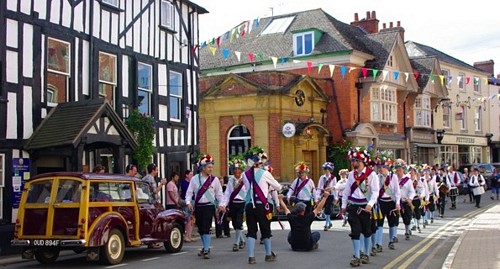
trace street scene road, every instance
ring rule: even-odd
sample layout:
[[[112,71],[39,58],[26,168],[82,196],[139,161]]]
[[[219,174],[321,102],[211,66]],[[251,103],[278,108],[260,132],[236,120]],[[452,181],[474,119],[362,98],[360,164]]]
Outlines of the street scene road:
[[[257,245],[255,254],[257,259],[257,264],[251,266],[247,262],[246,250],[232,251],[233,238],[213,238],[211,249],[211,259],[205,260],[197,256],[201,244],[199,238],[196,242],[185,243],[181,253],[168,254],[162,249],[132,248],[127,250],[123,263],[112,266],[106,266],[96,263],[86,262],[84,254],[75,254],[71,252],[62,252],[60,258],[52,265],[41,265],[35,261],[23,261],[17,256],[0,258],[0,264],[5,268],[142,268],[284,268],[350,268],[349,262],[352,255],[351,241],[348,235],[350,230],[349,226],[342,227],[342,221],[333,221],[333,228],[327,232],[323,231],[324,221],[315,221],[311,230],[319,230],[321,234],[319,249],[311,252],[292,252],[286,241],[289,226],[286,221],[281,222],[285,227],[283,231],[277,222],[273,222],[273,249],[278,255],[278,262],[264,262],[264,245]],[[474,268],[498,268],[499,264],[491,263],[491,259],[478,259],[489,254],[493,260],[500,241],[490,240],[498,237],[500,227],[499,223],[500,203],[496,200],[489,200],[489,192],[483,195],[483,203],[481,208],[475,208],[473,204],[463,200],[461,195],[456,210],[446,209],[444,218],[438,218],[419,233],[414,231],[410,240],[406,241],[401,226],[398,234],[399,240],[394,251],[387,248],[387,239],[388,229],[384,231],[384,247],[383,252],[374,257],[370,257],[370,264],[363,264],[361,268],[472,268],[472,264],[479,265]],[[467,259],[470,255],[471,249],[475,249],[479,256],[475,259]]]

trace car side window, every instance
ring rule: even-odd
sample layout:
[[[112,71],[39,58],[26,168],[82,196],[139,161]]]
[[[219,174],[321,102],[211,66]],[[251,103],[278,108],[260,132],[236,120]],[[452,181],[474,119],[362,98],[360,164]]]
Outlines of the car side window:
[[[81,181],[70,179],[60,179],[59,181],[58,190],[56,198],[56,202],[73,203],[79,203],[80,201],[82,189],[82,185]]]
[[[52,180],[45,180],[47,181],[33,182],[30,186],[28,192],[27,203],[49,203],[50,199],[50,195],[52,186]]]
[[[154,199],[152,194],[150,188],[149,184],[146,182],[136,182],[136,194],[138,203],[149,203],[150,199]]]
[[[106,202],[110,201],[117,202],[127,202],[132,201],[132,199],[130,191],[131,187],[131,183],[115,182],[92,182],[90,185],[90,202]]]

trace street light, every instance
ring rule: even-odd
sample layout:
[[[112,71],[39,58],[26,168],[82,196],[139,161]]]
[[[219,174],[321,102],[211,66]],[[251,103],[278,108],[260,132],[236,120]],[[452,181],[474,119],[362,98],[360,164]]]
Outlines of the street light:
[[[436,129],[436,136],[438,144],[442,144],[441,143],[444,137],[445,130],[443,129]]]
[[[488,145],[491,145],[493,134],[491,133],[486,133],[485,136],[486,136]]]

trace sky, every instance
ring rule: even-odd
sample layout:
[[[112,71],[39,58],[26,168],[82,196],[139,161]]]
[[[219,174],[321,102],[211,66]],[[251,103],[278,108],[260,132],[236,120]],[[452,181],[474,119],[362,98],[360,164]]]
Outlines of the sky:
[[[215,38],[230,30],[244,21],[294,12],[320,8],[338,20],[348,24],[354,20],[354,14],[358,12],[360,20],[366,18],[366,11],[376,11],[376,15],[379,22],[379,29],[382,29],[382,23],[386,23],[387,28],[392,21],[395,27],[397,21],[401,21],[401,26],[405,28],[405,41],[412,41],[430,46],[471,65],[475,62],[491,60],[495,62],[495,74],[500,74],[500,19],[495,1],[487,0],[480,0],[461,2],[432,0],[409,1],[393,0],[355,0],[351,1],[327,0],[190,0],[206,9],[210,13],[200,15],[200,36],[201,42]]]

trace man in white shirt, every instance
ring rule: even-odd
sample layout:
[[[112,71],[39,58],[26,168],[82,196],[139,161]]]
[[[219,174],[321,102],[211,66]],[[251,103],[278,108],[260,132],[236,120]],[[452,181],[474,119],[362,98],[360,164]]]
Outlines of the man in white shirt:
[[[446,175],[447,184],[449,187],[449,192],[448,194],[450,198],[451,202],[451,210],[455,210],[456,208],[456,199],[458,195],[458,187],[460,184],[460,178],[457,172],[454,171],[453,166],[449,166],[447,170],[447,177]]]

